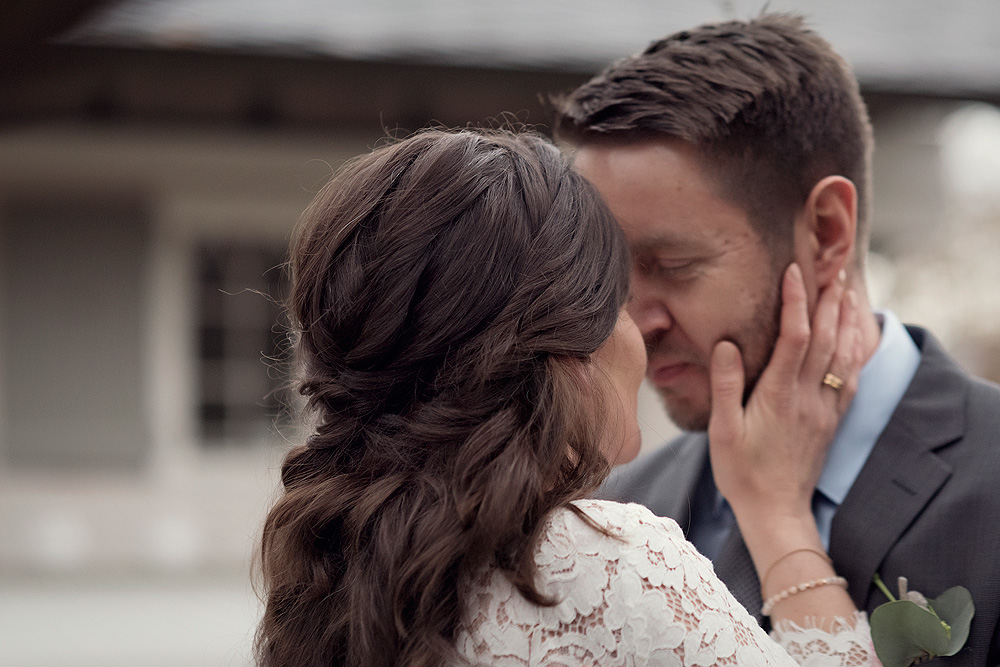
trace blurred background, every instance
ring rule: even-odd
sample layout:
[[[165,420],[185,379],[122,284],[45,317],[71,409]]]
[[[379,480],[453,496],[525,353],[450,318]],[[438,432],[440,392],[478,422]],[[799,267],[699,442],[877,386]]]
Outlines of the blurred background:
[[[648,41],[701,22],[753,16],[764,3],[738,0],[509,0],[503,3],[468,0],[40,0],[5,3],[0,12],[0,665],[7,667],[177,665],[249,665],[258,604],[249,584],[252,553],[264,512],[276,493],[276,468],[285,449],[299,438],[285,402],[279,298],[285,278],[280,267],[292,228],[312,196],[341,162],[395,135],[429,125],[497,124],[510,119],[547,128],[546,95],[570,90],[612,60],[643,48]],[[933,330],[972,372],[1000,381],[1000,2],[994,0],[771,0],[770,10],[799,10],[855,66],[876,127],[875,208],[871,266],[875,302]],[[645,447],[656,447],[675,432],[648,391],[642,398]]]

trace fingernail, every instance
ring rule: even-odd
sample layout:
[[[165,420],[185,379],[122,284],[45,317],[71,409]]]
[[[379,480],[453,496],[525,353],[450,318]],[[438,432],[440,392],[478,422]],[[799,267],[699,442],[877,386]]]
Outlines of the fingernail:
[[[838,274],[838,280],[843,283],[846,282],[847,275],[845,269],[841,269]]]
[[[797,263],[794,262],[790,264],[788,271],[790,277],[797,281],[801,283],[803,280],[802,276],[801,269]]]

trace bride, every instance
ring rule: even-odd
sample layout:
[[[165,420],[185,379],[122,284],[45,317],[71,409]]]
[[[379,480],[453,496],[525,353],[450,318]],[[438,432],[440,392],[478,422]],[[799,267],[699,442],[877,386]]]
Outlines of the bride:
[[[302,392],[314,417],[312,436],[288,453],[281,470],[283,492],[267,517],[260,553],[266,609],[258,631],[258,659],[262,666],[377,665],[785,665],[821,658],[837,665],[875,664],[866,627],[825,555],[810,509],[811,495],[839,415],[847,408],[861,361],[851,295],[839,284],[824,291],[810,324],[800,272],[793,264],[784,275],[780,338],[768,367],[745,402],[740,351],[730,342],[718,342],[712,357],[711,459],[719,487],[732,506],[764,586],[762,593],[776,630],[772,640],[749,616],[671,520],[656,517],[643,507],[588,499],[614,466],[637,453],[636,393],[646,364],[643,343],[627,312],[629,257],[621,232],[597,194],[545,140],[532,134],[427,131],[360,157],[345,167],[311,204],[291,249],[292,288],[288,308],[294,326]],[[842,393],[822,388],[821,379],[829,371],[849,380]]]

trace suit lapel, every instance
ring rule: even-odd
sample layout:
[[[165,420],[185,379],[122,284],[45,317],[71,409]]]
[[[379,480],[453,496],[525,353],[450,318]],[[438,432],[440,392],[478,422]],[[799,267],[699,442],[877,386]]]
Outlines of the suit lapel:
[[[704,433],[688,433],[682,435],[659,450],[616,469],[596,495],[601,498],[623,502],[635,502],[646,506],[657,516],[673,518],[687,534],[690,526],[691,505],[702,470],[708,458],[707,437]]]
[[[951,467],[934,452],[942,447],[958,441],[964,433],[967,384],[963,373],[930,335],[920,329],[908,328],[922,353],[921,362],[911,384],[852,487],[833,519],[830,554],[839,573],[849,580],[851,598],[864,610],[868,605],[873,577],[888,553],[951,475]]]
[[[690,528],[692,504],[702,472],[708,460],[708,445],[707,436],[703,433],[691,434],[686,436],[683,441],[679,441],[671,461],[665,468],[670,470],[671,477],[666,481],[667,487],[678,490],[663,498],[662,512],[657,512],[658,515],[673,517],[687,536]]]

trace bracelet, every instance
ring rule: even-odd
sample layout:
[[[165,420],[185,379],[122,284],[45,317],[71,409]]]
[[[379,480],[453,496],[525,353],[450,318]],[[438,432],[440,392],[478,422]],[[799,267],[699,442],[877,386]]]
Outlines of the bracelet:
[[[818,549],[805,547],[790,551],[774,561],[768,569],[761,581],[761,587],[762,589],[766,588],[766,584],[769,576],[773,570],[780,562],[794,554],[802,552],[808,552],[813,553],[819,556],[832,567],[833,563],[832,560],[828,554]]]
[[[767,599],[764,603],[761,609],[762,616],[769,616],[774,606],[778,603],[798,593],[828,585],[835,584],[847,589],[848,583],[844,577],[840,576],[831,576],[802,583],[791,587],[782,591]]]

